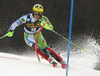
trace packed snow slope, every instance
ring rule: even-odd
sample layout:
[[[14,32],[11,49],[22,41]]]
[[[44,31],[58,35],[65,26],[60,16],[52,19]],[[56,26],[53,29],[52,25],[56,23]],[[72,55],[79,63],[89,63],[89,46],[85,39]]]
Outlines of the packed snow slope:
[[[66,69],[62,69],[60,65],[60,64],[56,67],[55,68],[46,61],[43,59],[41,59],[41,63],[40,61],[39,63],[36,57],[29,57],[14,55],[12,54],[0,53],[0,76],[66,76]],[[100,71],[98,71],[91,69],[87,67],[86,69],[86,67],[77,65],[77,66],[73,64],[71,65],[69,65],[69,76],[100,76]]]

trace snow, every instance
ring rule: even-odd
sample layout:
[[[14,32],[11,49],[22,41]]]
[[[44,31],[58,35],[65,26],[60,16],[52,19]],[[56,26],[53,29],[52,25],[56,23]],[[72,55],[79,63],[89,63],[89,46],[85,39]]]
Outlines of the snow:
[[[49,62],[43,59],[41,59],[41,63],[40,61],[39,63],[36,57],[29,57],[14,55],[15,54],[0,53],[0,76],[66,76],[66,69],[62,69],[60,64],[58,64],[58,66],[54,68],[53,66],[52,68],[52,65],[48,63]],[[100,76],[100,71],[97,71],[91,68],[83,66],[80,66],[78,63],[77,67],[75,63],[74,63],[70,65],[69,66],[68,76]],[[73,59],[72,57],[71,60]]]

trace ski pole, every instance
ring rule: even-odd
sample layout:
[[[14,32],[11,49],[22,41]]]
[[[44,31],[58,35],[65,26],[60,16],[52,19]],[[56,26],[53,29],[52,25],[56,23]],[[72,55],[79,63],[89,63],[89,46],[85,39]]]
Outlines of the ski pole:
[[[10,31],[3,36],[1,37],[0,38],[1,39],[7,36],[10,37],[14,36],[13,35],[13,30],[8,30]]]
[[[1,40],[3,38],[9,35],[5,34],[4,36],[0,37]]]
[[[69,42],[79,48],[87,53],[90,53],[76,44],[72,42]],[[69,40],[60,34],[53,30],[52,29],[53,32],[61,37],[66,40],[69,41]]]

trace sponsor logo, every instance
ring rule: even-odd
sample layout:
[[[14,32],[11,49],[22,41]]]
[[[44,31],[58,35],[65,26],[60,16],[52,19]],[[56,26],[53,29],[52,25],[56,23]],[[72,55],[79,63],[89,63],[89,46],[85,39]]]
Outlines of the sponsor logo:
[[[27,25],[27,27],[31,28],[35,28],[40,27],[40,22],[37,22],[36,25],[33,23],[29,23],[25,24]]]
[[[25,21],[23,17],[21,20],[23,23]]]
[[[18,20],[17,24],[19,25],[23,24],[21,20]]]

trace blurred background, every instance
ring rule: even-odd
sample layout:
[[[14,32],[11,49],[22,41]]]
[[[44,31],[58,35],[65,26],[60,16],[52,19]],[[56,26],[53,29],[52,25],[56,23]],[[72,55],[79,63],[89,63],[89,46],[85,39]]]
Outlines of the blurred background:
[[[32,9],[33,5],[38,3],[43,5],[44,9],[44,11],[43,15],[47,16],[50,21],[54,27],[55,32],[56,31],[65,37],[68,38],[69,29],[70,13],[71,0],[34,0],[0,0],[0,36],[2,36],[7,33],[7,31],[12,23],[22,16],[32,12]],[[73,19],[72,36],[72,42],[76,43],[76,44],[90,52],[94,55],[94,54],[98,57],[98,61],[95,68],[96,69],[100,70],[100,66],[97,64],[100,64],[100,51],[99,47],[100,41],[100,24],[99,26],[100,18],[100,0],[75,0],[74,3]],[[23,55],[21,54],[33,52],[32,48],[29,47],[25,44],[23,34],[24,28],[23,30],[24,25],[20,25],[22,26],[17,27],[14,32],[14,36],[10,38],[6,37],[5,38],[0,40],[0,51],[3,52],[18,54]],[[43,29],[42,31],[43,35],[46,40],[48,44],[48,46],[52,46],[55,50],[55,51],[66,52],[67,50],[67,46],[68,42],[64,40],[60,37],[54,33],[50,31]],[[78,48],[72,45],[71,46],[71,52],[77,52]]]

